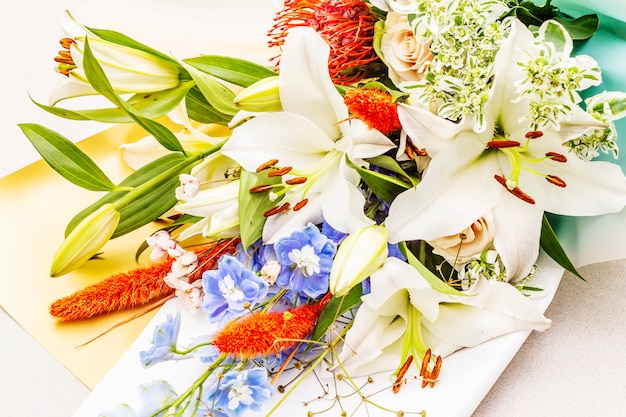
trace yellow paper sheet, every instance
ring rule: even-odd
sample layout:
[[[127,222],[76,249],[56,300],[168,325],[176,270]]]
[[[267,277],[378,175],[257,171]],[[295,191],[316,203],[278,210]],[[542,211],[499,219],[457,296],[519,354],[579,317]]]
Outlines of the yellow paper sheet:
[[[154,311],[118,328],[82,348],[77,347],[140,310],[116,313],[79,322],[62,323],[49,316],[48,309],[51,302],[101,280],[113,273],[124,271],[137,266],[134,259],[137,247],[157,226],[149,225],[107,243],[100,258],[92,260],[74,272],[57,278],[50,278],[49,271],[52,258],[63,239],[64,230],[71,217],[103,194],[85,190],[67,181],[41,161],[0,180],[0,230],[2,234],[2,247],[0,251],[0,263],[2,270],[0,293],[0,305],[30,334],[88,387],[92,389],[118,360],[153,316]],[[78,145],[92,157],[114,182],[119,182],[129,174],[130,170],[122,160],[118,145],[143,137],[146,133],[133,125],[120,125],[83,141]]]

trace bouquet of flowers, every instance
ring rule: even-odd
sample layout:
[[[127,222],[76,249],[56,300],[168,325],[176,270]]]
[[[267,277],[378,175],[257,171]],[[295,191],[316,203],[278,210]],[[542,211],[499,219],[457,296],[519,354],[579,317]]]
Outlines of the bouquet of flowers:
[[[594,159],[601,153],[618,155],[615,121],[626,114],[626,92],[607,91],[582,99],[583,90],[601,84],[601,70],[593,57],[574,53],[574,42],[590,38],[598,28],[597,15],[570,18],[548,2],[542,6],[516,0],[285,0],[268,32],[268,43],[277,53],[271,63],[257,63],[237,58],[207,55],[178,59],[117,32],[83,26],[68,14],[57,69],[68,81],[53,92],[52,104],[35,103],[43,109],[66,119],[139,124],[149,136],[123,148],[125,161],[136,171],[116,185],[89,156],[58,133],[39,125],[22,124],[23,132],[53,169],[80,187],[107,193],[73,218],[51,265],[51,277],[67,274],[100,253],[108,241],[152,222],[158,229],[139,245],[137,257],[149,250],[151,262],[113,276],[53,303],[49,312],[60,320],[78,320],[174,297],[184,300],[187,308],[208,321],[205,331],[190,340],[179,340],[181,314],[173,314],[155,328],[152,344],[138,358],[145,367],[193,357],[202,364],[197,379],[181,392],[164,380],[141,386],[142,404],[120,406],[102,416],[233,416],[276,409],[301,381],[316,372],[333,380],[344,380],[360,396],[360,386],[353,378],[384,372],[393,377],[387,388],[397,393],[410,378],[432,389],[445,374],[445,358],[456,351],[519,330],[545,330],[551,325],[532,297],[543,289],[533,285],[540,249],[567,270],[577,274],[552,227],[554,215],[589,216],[620,212],[626,203],[626,178],[618,164]],[[62,104],[83,95],[100,95],[114,107],[82,109]],[[400,412],[375,403],[383,412]]]

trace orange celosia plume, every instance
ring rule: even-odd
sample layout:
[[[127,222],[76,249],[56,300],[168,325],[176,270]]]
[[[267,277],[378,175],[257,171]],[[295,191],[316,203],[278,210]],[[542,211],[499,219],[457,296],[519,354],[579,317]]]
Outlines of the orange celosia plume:
[[[52,316],[62,321],[74,321],[90,318],[98,315],[140,307],[173,294],[174,289],[167,285],[164,280],[165,276],[170,272],[174,258],[166,260],[112,275],[102,281],[78,291],[73,294],[55,301],[51,304],[49,311]],[[230,239],[219,243],[200,246],[193,249],[198,255],[198,267],[190,277],[190,282],[200,278],[203,271],[214,268],[219,258],[222,254],[235,252],[239,241],[238,239]]]
[[[397,105],[391,94],[379,89],[370,89],[364,88],[347,91],[344,96],[344,101],[350,112],[353,116],[365,122],[370,128],[375,129],[386,135],[401,129],[401,125],[399,119],[397,111]]]
[[[287,349],[306,338],[313,329],[325,303],[320,303],[313,305],[304,305],[282,312],[268,312],[252,313],[242,318],[231,322],[218,332],[213,341],[213,345],[221,352],[240,359],[250,359],[278,353]]]

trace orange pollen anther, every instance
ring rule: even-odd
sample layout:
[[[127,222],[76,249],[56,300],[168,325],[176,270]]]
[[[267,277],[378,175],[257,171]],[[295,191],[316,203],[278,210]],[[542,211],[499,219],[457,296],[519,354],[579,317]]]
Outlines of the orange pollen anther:
[[[264,217],[269,217],[273,215],[275,215],[284,211],[288,211],[290,208],[290,203],[287,202],[279,206],[276,206],[270,209],[263,213]]]
[[[269,184],[260,184],[262,185],[257,185],[250,188],[249,191],[251,193],[261,193],[269,191],[273,188],[273,185]]]
[[[499,175],[494,175],[494,178],[509,192],[513,195],[525,202],[531,204],[535,204],[535,200],[523,191],[518,187],[511,189],[507,186],[507,179]]]
[[[260,165],[256,170],[257,173],[259,173],[265,170],[266,169],[270,168],[277,164],[280,161],[277,159],[272,159]]]
[[[548,157],[554,161],[563,163],[567,162],[567,157],[564,155],[559,153],[553,152],[547,152],[546,155]]]
[[[413,360],[413,356],[409,355],[404,364],[402,365],[397,374],[397,377],[392,387],[392,391],[395,393],[399,393],[403,380],[404,376],[408,370]]]
[[[296,177],[283,181],[288,185],[296,185],[305,183],[307,181],[307,177]]]
[[[282,167],[284,168],[279,168],[273,169],[267,174],[269,178],[274,177],[282,176],[288,173],[292,170],[292,167]]]
[[[74,61],[71,56],[70,49],[71,45],[76,43],[74,39],[68,38],[62,38],[60,41],[61,47],[65,49],[58,52],[58,55],[54,59],[54,61],[60,64],[57,69],[58,72],[64,75],[69,76],[72,69],[76,68],[76,65]]]
[[[253,313],[229,323],[217,333],[212,343],[221,353],[227,354],[235,358],[251,359],[279,353],[293,346],[307,337],[314,328],[325,303],[310,305],[304,305],[282,312],[267,312]]]
[[[526,133],[525,136],[528,139],[535,139],[543,136],[543,132],[541,131],[530,131]]]
[[[296,211],[297,211],[301,209],[308,203],[308,199],[305,198],[294,205],[293,210]]]
[[[550,183],[557,186],[564,188],[567,186],[566,182],[559,177],[554,175],[550,175],[550,174],[546,176],[546,180]]]
[[[401,129],[401,125],[399,119],[397,111],[397,105],[392,96],[385,91],[378,89],[365,89],[348,90],[344,96],[344,102],[348,108],[351,114],[365,122],[370,128],[375,129],[386,135]]]
[[[441,369],[442,363],[442,357],[438,355],[436,358],[434,367],[431,372],[427,369],[430,362],[432,354],[430,349],[428,349],[422,361],[422,364],[419,375],[422,377],[422,389],[429,385],[432,389],[435,385]]]
[[[487,147],[492,148],[507,148],[520,146],[520,142],[511,140],[493,140],[495,141],[490,141],[487,143]]]

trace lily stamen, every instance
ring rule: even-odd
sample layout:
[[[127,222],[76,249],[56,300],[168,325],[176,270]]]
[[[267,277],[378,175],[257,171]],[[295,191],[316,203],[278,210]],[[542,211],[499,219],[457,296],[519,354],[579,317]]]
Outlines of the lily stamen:
[[[267,174],[269,178],[273,177],[282,176],[290,172],[293,168],[291,167],[282,167],[284,168],[279,168],[273,169]]]
[[[263,213],[264,217],[268,217],[281,213],[281,212],[290,210],[290,203],[287,202],[279,206],[276,206],[270,209]]]
[[[502,176],[498,175],[494,175],[494,178],[508,191],[513,195],[525,202],[531,204],[535,204],[535,200],[516,186],[512,188],[509,185],[509,180]]]
[[[528,139],[535,139],[543,136],[543,132],[541,131],[530,131],[526,133],[525,137]]]
[[[546,156],[556,162],[560,162],[563,163],[567,162],[567,158],[565,155],[555,152],[548,152],[547,151]]]
[[[511,140],[501,139],[503,140],[496,140],[490,141],[487,143],[487,147],[492,148],[498,149],[507,148],[518,147],[522,144],[521,143],[517,141]]]
[[[413,360],[413,356],[411,355],[410,355],[405,362],[401,367],[397,373],[397,377],[392,387],[392,392],[397,393],[399,392],[403,382],[404,376],[408,370]]]
[[[559,177],[554,175],[549,174],[545,177],[548,182],[552,184],[560,187],[565,188],[567,184],[564,180]]]
[[[306,198],[304,198],[304,199],[295,204],[293,208],[294,211],[297,211],[301,209],[308,203],[308,199]]]
[[[261,184],[251,187],[249,190],[250,193],[261,193],[266,192],[272,190],[275,186],[276,185],[268,184]]]
[[[272,159],[260,165],[256,170],[257,173],[259,173],[263,171],[276,165],[279,161],[278,159]]]
[[[299,176],[301,177],[296,177],[283,181],[288,185],[297,185],[305,183],[308,179],[308,178]]]

